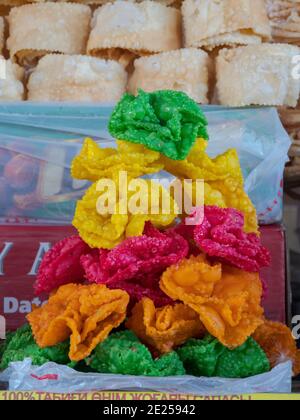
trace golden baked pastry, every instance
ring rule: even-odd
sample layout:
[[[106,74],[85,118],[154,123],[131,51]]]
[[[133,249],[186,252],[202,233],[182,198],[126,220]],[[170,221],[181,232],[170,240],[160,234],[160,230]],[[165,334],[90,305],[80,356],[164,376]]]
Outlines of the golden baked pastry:
[[[28,99],[38,101],[75,101],[98,102],[113,102],[118,101],[125,92],[127,81],[127,74],[123,67],[118,63],[114,61],[108,61],[93,57],[77,55],[72,56],[68,55],[60,55],[52,54],[42,58],[34,71],[31,75],[28,84]]]
[[[265,105],[274,106],[278,106],[283,105],[295,107],[298,101],[300,88],[300,79],[293,77],[293,71],[295,64],[293,64],[293,58],[300,54],[300,48],[286,44],[266,44],[268,43],[254,46],[251,45],[234,49],[225,49],[221,50],[217,58],[216,64],[217,70],[217,85],[218,99],[222,105],[231,106]]]
[[[184,0],[182,8],[184,27],[185,47],[204,47],[208,49],[212,49],[221,45],[240,45],[257,44],[271,39],[271,30],[264,0]]]
[[[192,97],[196,102],[205,104],[208,103],[207,95],[208,91],[209,57],[207,53],[199,49],[192,48],[188,49],[183,49],[152,55],[148,57],[143,57],[134,61],[134,72],[130,80],[128,88],[131,93],[136,94],[139,88],[148,92],[167,89],[182,91]]]
[[[170,7],[151,1],[144,1],[140,3],[135,3],[124,1],[115,1],[117,2],[107,4],[97,9],[94,14],[92,21],[92,30],[89,38],[87,51],[90,55],[117,60],[126,67],[138,56],[167,51],[177,49],[181,47],[181,14],[177,9]]]
[[[81,54],[85,53],[86,45],[90,28],[91,9],[85,5],[70,3],[44,3],[42,4],[31,4],[20,7],[13,8],[8,17],[10,33],[7,44],[12,59],[23,65],[33,66],[39,58],[50,52],[56,53],[75,54]]]

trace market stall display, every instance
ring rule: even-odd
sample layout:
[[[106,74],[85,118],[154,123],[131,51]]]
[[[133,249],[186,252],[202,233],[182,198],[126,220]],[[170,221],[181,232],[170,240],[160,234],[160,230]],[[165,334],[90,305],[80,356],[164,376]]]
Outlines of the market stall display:
[[[274,107],[278,107],[282,121],[293,141],[286,174],[296,187],[299,179],[298,132],[300,84],[298,61],[300,56],[298,0],[72,0],[2,0],[0,7],[0,193],[0,273],[2,277],[0,307],[10,329],[5,342],[0,342],[0,381],[8,381],[11,389],[37,389],[37,378],[55,377],[53,384],[40,381],[40,389],[64,391],[88,391],[92,389],[149,389],[192,393],[261,392],[290,392],[291,377],[300,374],[300,351],[288,326],[290,302],[284,230],[282,226],[283,194],[283,171],[290,142]]]
[[[73,223],[79,234],[59,243],[46,253],[39,270],[36,285],[36,292],[51,292],[48,302],[39,307],[35,307],[27,317],[30,327],[24,327],[13,335],[2,350],[2,363],[4,368],[10,361],[22,361],[32,353],[38,366],[48,360],[74,367],[78,370],[91,369],[101,374],[107,373],[152,376],[181,376],[187,373],[202,376],[217,376],[224,378],[244,378],[266,373],[283,361],[292,361],[295,376],[299,371],[299,352],[289,330],[280,324],[271,324],[266,320],[262,306],[263,284],[259,272],[262,267],[270,265],[270,255],[257,233],[256,211],[252,205],[254,223],[246,224],[244,209],[237,200],[220,206],[218,196],[211,195],[209,205],[205,196],[204,218],[198,219],[200,213],[190,214],[193,224],[179,212],[179,203],[161,188],[148,189],[146,206],[135,214],[129,204],[133,190],[128,189],[125,214],[120,213],[127,190],[123,188],[119,199],[102,214],[99,205],[102,190],[95,187],[103,178],[103,170],[97,163],[106,152],[113,155],[115,162],[106,176],[119,188],[122,184],[122,156],[127,149],[101,149],[88,140],[79,156],[73,161],[72,176],[78,179],[99,180],[89,188],[82,200],[78,201]],[[109,124],[110,132],[129,146],[130,151],[144,149],[143,155],[155,154],[162,167],[176,177],[192,159],[190,178],[196,182],[200,170],[203,181],[216,180],[220,175],[231,177],[233,172],[243,191],[243,177],[237,161],[218,157],[213,162],[206,153],[202,143],[209,141],[205,116],[193,100],[183,93],[174,91],[158,91],[148,94],[141,90],[137,96],[125,94],[113,112]],[[142,178],[147,171],[147,164],[139,169],[138,179],[129,175],[129,180],[149,186],[154,182]],[[64,346],[69,339],[68,361],[57,353],[55,346]],[[171,205],[166,213],[163,200],[155,200],[165,194]],[[202,147],[202,156],[193,156],[195,147]],[[158,203],[156,208],[149,207],[150,198]],[[123,332],[110,335],[119,326]],[[29,344],[24,346],[24,328]],[[117,348],[120,359],[113,359]],[[169,136],[168,130],[174,130],[174,137]],[[139,163],[137,154],[132,164]],[[133,368],[138,359],[139,370]],[[271,340],[277,333],[280,340]],[[148,114],[153,120],[150,126]]]

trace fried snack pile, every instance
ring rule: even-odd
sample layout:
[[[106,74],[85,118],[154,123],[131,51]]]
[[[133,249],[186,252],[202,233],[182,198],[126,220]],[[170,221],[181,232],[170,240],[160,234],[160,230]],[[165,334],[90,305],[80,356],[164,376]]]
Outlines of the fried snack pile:
[[[28,315],[29,326],[8,337],[6,344],[0,348],[3,369],[12,361],[31,357],[34,364],[39,365],[49,361],[70,365],[79,370],[113,374],[153,376],[158,377],[189,374],[208,377],[243,378],[267,372],[280,363],[289,360],[293,362],[295,375],[300,372],[300,355],[290,331],[283,325],[266,321],[262,307],[263,285],[259,271],[270,264],[270,253],[261,245],[255,208],[246,193],[237,151],[232,149],[212,160],[206,152],[208,136],[206,118],[196,103],[185,94],[177,91],[160,91],[149,93],[140,90],[137,96],[126,94],[113,112],[108,129],[116,138],[116,148],[103,148],[91,139],[86,139],[81,152],[73,161],[71,170],[73,178],[93,182],[77,205],[73,223],[79,234],[58,243],[46,254],[40,267],[35,286],[36,293],[51,293],[48,302]],[[192,194],[193,207],[191,213],[179,205],[182,198],[163,181],[164,171],[170,172],[185,194]],[[203,206],[194,202],[198,187],[198,180],[204,181]],[[187,178],[192,181],[188,193],[182,186]],[[157,173],[158,182],[152,180]]]
[[[126,292],[119,290],[109,290],[103,285],[95,285],[87,286],[72,284],[60,287],[56,293],[50,297],[49,302],[42,307],[34,310],[27,318],[31,326],[34,337],[38,345],[42,348],[53,346],[70,338],[70,349],[69,356],[72,361],[79,361],[90,355],[96,346],[106,338],[113,329],[118,327],[125,320],[127,306],[129,301],[129,297]]]
[[[160,91],[149,93],[139,90],[138,95],[125,94],[114,111],[109,124],[109,131],[113,137],[131,142],[145,145],[148,149],[157,151],[171,159],[178,160],[184,160],[188,155],[197,138],[203,138],[207,141],[208,137],[206,128],[207,124],[206,118],[196,103],[185,94],[181,92],[171,91]]]
[[[213,337],[209,335],[202,340],[191,339],[182,347],[178,351],[179,356],[183,363],[186,369],[188,374],[207,377],[240,378],[245,378],[268,372],[270,369],[270,365],[266,355],[257,343],[251,337],[241,346],[233,350],[226,348]]]
[[[215,206],[204,206],[204,219],[198,224],[194,226],[187,225],[186,220],[175,229],[191,242],[193,241],[201,251],[209,256],[217,259],[218,261],[226,263],[249,272],[258,272],[261,268],[269,266],[271,261],[270,252],[262,246],[259,236],[253,233],[249,234],[244,232],[245,222],[243,213],[233,209],[225,209]]]
[[[138,339],[131,331],[125,331],[120,333],[114,333],[102,343],[97,346],[91,357],[87,359],[87,365],[100,373],[121,374],[125,375],[148,376],[152,376],[159,377],[185,375],[185,370],[178,356],[175,352],[171,352],[154,360],[150,352]]]
[[[142,192],[139,198],[143,202],[140,210],[137,206],[136,212],[131,213],[126,202],[134,205],[135,195],[129,188],[120,183],[116,182],[113,188],[104,196],[103,191],[99,191],[99,184],[95,183],[89,188],[82,200],[77,203],[73,224],[77,229],[81,238],[92,248],[97,248],[112,249],[128,237],[141,236],[147,221],[151,221],[156,227],[166,227],[172,224],[177,216],[177,206],[167,190],[163,186],[156,184],[158,188],[153,188],[154,183],[150,181],[144,181],[140,183],[141,187],[147,190]],[[170,205],[168,214],[159,206],[166,200]],[[106,205],[107,201],[111,202],[109,209]],[[137,188],[139,185],[137,179]]]
[[[208,332],[219,340],[225,346],[232,349],[242,345],[255,331],[263,322],[263,310],[261,303],[263,288],[258,274],[246,272],[220,264],[211,264],[204,255],[182,260],[181,264],[170,267],[166,270],[161,279],[161,287],[164,292],[173,299],[182,301],[200,315],[201,321]]]
[[[74,367],[74,363],[72,364],[68,356],[69,344],[68,340],[58,344],[53,347],[40,348],[35,341],[30,326],[27,324],[22,327],[14,333],[10,335],[9,339],[5,342],[7,343],[1,358],[0,370],[7,368],[11,362],[21,361],[28,357],[32,359],[33,365],[40,366],[48,362],[55,362],[59,364],[67,364]]]
[[[167,353],[184,343],[190,338],[195,337],[200,337],[205,334],[205,330],[196,312],[187,306],[182,304],[176,304],[173,306],[166,306],[162,308],[156,309],[153,301],[148,298],[143,298],[134,308],[130,317],[126,324],[127,328],[135,332],[142,342],[150,346],[150,348],[162,354]]]
[[[266,321],[255,331],[254,338],[266,353],[272,368],[286,361],[292,361],[294,374],[296,376],[300,374],[300,350],[297,349],[297,344],[289,328],[286,326],[276,322]]]
[[[177,263],[188,255],[188,245],[185,239],[173,231],[163,233],[153,227],[151,223],[147,223],[143,235],[139,237],[133,237],[127,239],[110,251],[102,249],[93,251],[93,252],[81,257],[81,263],[85,271],[85,275],[89,282],[107,285],[108,288],[125,290],[135,302],[146,296],[152,299],[157,306],[162,306],[173,302],[159,288],[160,277],[164,270],[170,266]]]
[[[81,282],[84,276],[84,271],[80,263],[80,257],[89,252],[90,248],[85,242],[83,242],[79,236],[72,236],[74,237],[67,238],[58,243],[46,253],[40,266],[34,288],[35,288],[35,293],[38,295],[44,292],[49,293],[53,290],[65,284],[72,283],[77,283]]]

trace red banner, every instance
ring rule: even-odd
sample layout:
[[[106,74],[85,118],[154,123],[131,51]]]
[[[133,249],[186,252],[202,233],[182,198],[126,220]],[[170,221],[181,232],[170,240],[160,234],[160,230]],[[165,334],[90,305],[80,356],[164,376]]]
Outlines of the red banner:
[[[25,321],[26,314],[30,312],[33,305],[39,306],[45,301],[45,297],[39,298],[35,297],[32,286],[41,260],[49,248],[61,239],[74,234],[74,229],[68,226],[64,227],[26,226],[0,226],[0,314],[6,318],[7,330],[15,329]],[[268,317],[274,320],[282,322],[286,322],[286,292],[285,237],[284,232],[280,226],[262,227],[262,238],[264,245],[270,249],[272,254],[272,267],[263,271],[262,275],[268,286],[268,293],[263,303]]]

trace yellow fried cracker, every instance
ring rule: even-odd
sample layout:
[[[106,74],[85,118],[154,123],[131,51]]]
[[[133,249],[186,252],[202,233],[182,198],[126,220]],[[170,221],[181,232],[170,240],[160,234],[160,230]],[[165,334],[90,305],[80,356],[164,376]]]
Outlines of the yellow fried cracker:
[[[198,139],[186,160],[180,161],[175,161],[162,156],[162,159],[165,169],[174,175],[182,179],[190,179],[194,181],[200,180],[204,180],[204,204],[209,205],[215,205],[224,208],[233,208],[242,212],[245,217],[245,232],[251,232],[258,233],[258,225],[256,209],[244,189],[244,181],[238,155],[236,150],[231,149],[213,159],[206,154],[207,142],[202,139]],[[193,181],[192,188],[192,197],[189,197],[193,205],[197,206],[196,199],[197,195],[196,193],[197,183]],[[185,195],[189,192],[185,190]]]
[[[178,213],[178,209],[174,201],[167,190],[160,185],[149,181],[138,179],[140,180],[133,180],[125,185],[115,180],[111,180],[112,184],[105,194],[99,187],[99,183],[93,184],[88,190],[82,200],[77,203],[73,224],[77,229],[82,239],[93,248],[99,248],[112,249],[128,237],[139,236],[143,234],[145,223],[150,220],[155,227],[166,227],[172,224]]]
[[[109,148],[102,148],[95,142],[91,139],[87,138],[79,155],[73,160],[71,170],[73,178],[78,179],[85,179],[94,182],[102,178],[108,177],[110,178],[120,171],[126,171],[129,178],[135,178],[144,175],[157,172],[163,169],[163,164],[159,162],[160,153],[146,149],[144,146],[122,141],[117,141],[117,149]]]

